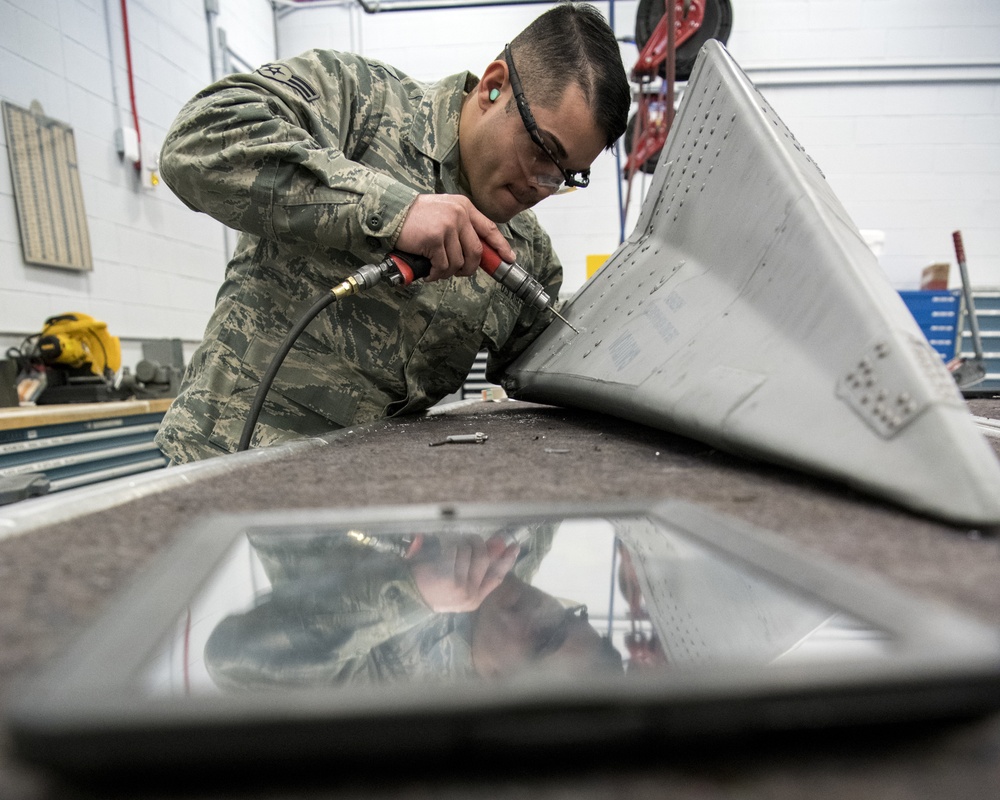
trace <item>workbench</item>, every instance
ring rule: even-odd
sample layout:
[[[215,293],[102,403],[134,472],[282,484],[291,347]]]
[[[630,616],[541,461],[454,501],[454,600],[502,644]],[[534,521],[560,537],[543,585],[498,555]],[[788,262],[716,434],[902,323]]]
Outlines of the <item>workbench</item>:
[[[0,431],[28,429],[40,429],[48,426],[128,417],[144,414],[164,413],[170,404],[173,398],[136,400],[75,404],[36,405],[0,408]]]
[[[0,479],[31,474],[43,475],[51,493],[163,467],[168,462],[152,441],[172,398],[155,399],[13,407],[0,409]]]
[[[340,507],[448,502],[525,503],[677,499],[692,502],[776,533],[792,546],[838,562],[1000,627],[1000,552],[996,530],[971,530],[919,516],[845,487],[787,469],[723,453],[694,440],[594,413],[508,401],[455,403],[424,416],[390,420],[312,440],[243,453],[26,501],[0,513],[0,691],[11,692],[16,680],[60,652],[127,582],[194,519],[208,512],[331,506]],[[199,788],[197,797],[300,798],[304,797],[465,798],[724,798],[993,798],[1000,783],[1000,714],[969,722],[770,740],[691,755],[668,752],[553,764],[456,765],[446,775],[396,775],[390,760],[378,782],[324,775],[303,786],[299,775],[277,776],[274,786],[243,785],[238,781]],[[1,751],[0,797],[72,799],[78,792]],[[482,446],[427,447],[449,436],[481,431],[490,437]],[[975,417],[1000,419],[1000,398],[968,401]],[[145,795],[150,788],[131,782],[118,788],[121,796]],[[160,786],[158,797],[188,796]],[[990,437],[991,447],[1000,454],[1000,438]]]

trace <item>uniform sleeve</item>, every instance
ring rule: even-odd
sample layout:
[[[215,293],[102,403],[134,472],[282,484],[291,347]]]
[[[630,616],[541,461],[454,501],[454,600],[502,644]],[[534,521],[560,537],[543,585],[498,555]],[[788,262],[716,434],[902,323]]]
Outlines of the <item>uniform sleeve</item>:
[[[251,611],[227,617],[216,626],[205,645],[205,663],[217,687],[234,692],[264,686],[330,685],[358,678],[377,679],[381,669],[373,652],[384,643],[435,616],[421,599],[408,570],[400,564],[396,569],[365,570],[333,569],[330,575],[292,582],[278,587]]]
[[[555,319],[550,312],[539,312],[535,309],[524,307],[504,345],[488,354],[486,377],[489,382],[500,384],[506,369],[538,336]],[[527,247],[515,241],[514,246],[518,254],[519,263],[524,267],[542,284],[550,298],[557,299],[562,285],[563,275],[561,263],[553,250],[550,237],[535,220],[527,239]]]
[[[233,228],[274,240],[304,242],[350,250],[355,239],[375,236],[391,248],[416,192],[382,171],[359,161],[376,131],[390,134],[400,115],[385,106],[391,99],[395,78],[388,69],[329,51],[317,51],[264,67],[251,74],[231,76],[202,91],[183,108],[167,134],[161,154],[160,169],[165,182],[189,207],[206,213]]]

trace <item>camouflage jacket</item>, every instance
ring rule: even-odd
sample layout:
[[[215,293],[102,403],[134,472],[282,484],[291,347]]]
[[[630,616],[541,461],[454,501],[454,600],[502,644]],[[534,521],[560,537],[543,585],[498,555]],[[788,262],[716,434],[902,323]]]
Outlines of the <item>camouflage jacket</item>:
[[[165,139],[160,165],[163,179],[186,204],[242,231],[202,343],[193,356],[179,394],[163,421],[156,443],[176,463],[234,451],[260,379],[288,331],[319,297],[363,264],[381,260],[394,245],[405,215],[418,193],[465,193],[459,160],[458,131],[461,102],[477,80],[466,72],[427,86],[380,62],[331,51],[314,51],[246,74],[230,76],[202,91],[183,108]],[[385,284],[333,304],[308,326],[284,361],[265,403],[252,444],[258,446],[426,409],[461,386],[479,350],[489,350],[488,376],[493,382],[550,321],[550,315],[524,306],[483,272],[472,277],[394,287]],[[501,228],[524,266],[556,297],[562,280],[561,267],[533,212],[523,212]]]
[[[270,592],[262,596],[254,608],[224,617],[213,630],[204,649],[205,664],[215,684],[226,692],[273,686],[314,686],[381,683],[398,681],[421,682],[460,681],[476,677],[470,648],[474,612],[440,613],[432,611],[421,597],[407,562],[395,555],[360,551],[357,547],[340,545],[332,536],[320,535],[314,539],[250,534],[250,540],[272,584]],[[513,532],[523,547],[512,573],[529,584],[552,545],[556,525],[542,521]]]

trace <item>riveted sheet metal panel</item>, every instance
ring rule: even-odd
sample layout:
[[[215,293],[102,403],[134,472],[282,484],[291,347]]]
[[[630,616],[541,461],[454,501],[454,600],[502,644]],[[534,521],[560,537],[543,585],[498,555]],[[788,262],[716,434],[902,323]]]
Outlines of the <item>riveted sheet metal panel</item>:
[[[1000,524],[1000,465],[975,425],[956,386],[817,166],[719,42],[709,41],[701,53],[634,230],[609,261],[562,310],[580,334],[561,324],[551,325],[512,368],[506,389],[517,398],[595,409],[701,439],[714,445],[829,476],[916,510],[950,520],[980,524]]]

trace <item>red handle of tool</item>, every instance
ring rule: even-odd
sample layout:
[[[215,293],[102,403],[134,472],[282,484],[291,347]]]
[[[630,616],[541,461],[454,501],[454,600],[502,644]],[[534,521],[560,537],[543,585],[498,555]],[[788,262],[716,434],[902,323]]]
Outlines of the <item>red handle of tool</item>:
[[[415,280],[426,277],[431,271],[431,261],[425,257],[400,251],[394,251],[389,254],[389,257],[402,277],[402,285],[408,285]],[[480,266],[492,277],[497,269],[504,263],[496,250],[486,243],[481,241],[483,249]]]
[[[481,240],[483,251],[480,266],[484,270],[492,277],[503,262],[498,253],[489,245],[484,241]]]
[[[407,286],[415,280],[426,277],[431,273],[431,263],[429,259],[423,256],[398,251],[394,251],[388,255],[402,278],[402,285]]]
[[[961,232],[957,230],[952,233],[957,259],[960,263],[964,263],[966,259]]]

